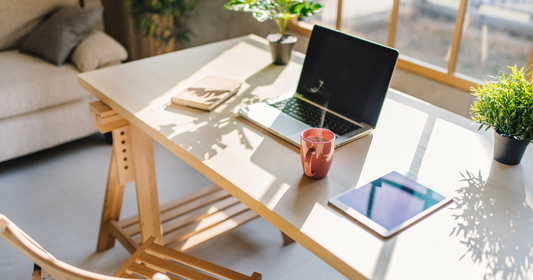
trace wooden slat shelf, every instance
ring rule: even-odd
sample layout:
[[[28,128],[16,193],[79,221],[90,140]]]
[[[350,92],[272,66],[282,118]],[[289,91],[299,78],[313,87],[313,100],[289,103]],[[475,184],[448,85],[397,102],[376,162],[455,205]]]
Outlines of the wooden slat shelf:
[[[161,219],[163,231],[163,244],[168,247],[182,251],[188,250],[219,235],[248,222],[258,217],[258,215],[221,188],[216,185],[211,185],[192,193],[165,204],[161,205]],[[139,216],[135,215],[117,222],[113,221],[108,224],[110,230],[117,239],[129,252],[133,252],[139,248],[142,242],[140,234]]]
[[[218,186],[214,184],[160,206],[159,207],[161,225],[163,232],[162,240],[163,245],[182,251],[187,250],[258,217],[258,215]],[[100,229],[97,251],[100,252],[113,246],[116,238],[132,255],[142,244],[141,229],[138,214],[119,221],[125,184],[136,180],[134,158],[132,151],[133,134],[131,124],[111,108],[101,101],[89,103],[89,107],[94,119],[94,125],[103,133],[112,132],[113,146],[105,200]],[[151,218],[156,214],[146,213]],[[137,138],[143,135],[137,134]],[[151,138],[147,141],[151,143]]]

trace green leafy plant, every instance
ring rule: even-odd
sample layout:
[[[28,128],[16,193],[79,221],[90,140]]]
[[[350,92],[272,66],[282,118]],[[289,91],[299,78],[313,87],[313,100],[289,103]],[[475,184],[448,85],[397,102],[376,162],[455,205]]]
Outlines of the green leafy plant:
[[[283,40],[288,21],[294,18],[308,17],[318,12],[322,9],[322,5],[310,0],[232,0],[223,6],[228,10],[248,12],[252,12],[254,18],[261,22],[272,19],[276,22],[279,28],[280,40]]]
[[[485,86],[478,85],[477,88],[472,88],[472,94],[478,98],[471,107],[474,121],[480,125],[478,130],[486,126],[486,130],[492,127],[495,131],[503,136],[520,140],[533,140],[533,85],[527,79],[526,71],[523,66],[519,71],[516,65],[513,67],[507,67],[512,71],[507,77],[504,72],[498,76],[496,81],[488,82]]]
[[[196,6],[199,0],[128,0],[125,4],[131,8],[130,12],[139,29],[144,32],[144,36],[153,38],[162,43],[158,47],[162,49],[173,40],[182,43],[188,42],[191,31],[187,24],[190,17],[190,13]]]

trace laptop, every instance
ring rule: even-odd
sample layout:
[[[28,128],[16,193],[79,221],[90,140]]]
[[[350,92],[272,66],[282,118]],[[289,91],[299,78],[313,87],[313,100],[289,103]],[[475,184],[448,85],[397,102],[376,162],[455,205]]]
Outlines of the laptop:
[[[241,116],[257,124],[277,136],[298,147],[300,146],[300,134],[308,128],[317,127],[327,128],[336,134],[336,148],[371,133],[376,126],[386,95],[399,53],[395,49],[321,26],[315,25],[312,32],[296,92],[290,92],[283,94],[277,98],[260,102],[238,110]]]

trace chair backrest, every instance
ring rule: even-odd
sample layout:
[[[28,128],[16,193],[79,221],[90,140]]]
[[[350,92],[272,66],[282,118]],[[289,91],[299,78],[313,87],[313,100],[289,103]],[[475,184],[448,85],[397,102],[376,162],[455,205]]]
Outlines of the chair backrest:
[[[173,275],[188,279],[217,280],[213,275],[231,280],[262,280],[262,275],[256,272],[249,276],[189,255],[179,251],[154,243],[155,237],[152,236],[141,245],[141,246],[131,257],[115,274],[115,276],[126,277],[130,277],[136,274],[147,278],[157,272]]]
[[[0,236],[28,258],[43,269],[57,280],[122,280],[124,279],[91,272],[78,268],[58,260],[45,250],[36,242],[6,217],[0,213]]]
[[[126,278],[133,279],[140,276],[154,280],[171,280],[167,275],[174,275],[190,279],[219,279],[212,276],[213,275],[232,280],[261,280],[262,275],[256,272],[249,276],[240,273],[229,269],[163,246],[155,243],[155,237],[149,238],[123,265],[113,276],[109,276],[87,271],[65,263],[56,259],[6,217],[0,213],[0,236],[32,261],[43,269],[57,280],[118,280]]]

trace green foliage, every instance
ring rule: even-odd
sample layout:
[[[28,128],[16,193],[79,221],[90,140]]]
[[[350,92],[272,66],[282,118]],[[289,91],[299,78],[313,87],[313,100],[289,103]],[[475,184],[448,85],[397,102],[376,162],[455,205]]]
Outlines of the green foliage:
[[[195,7],[199,0],[127,0],[126,5],[131,7],[131,14],[136,24],[146,37],[151,37],[160,40],[166,46],[171,39],[181,43],[188,42],[191,31],[187,24],[190,17],[190,13]],[[163,19],[172,20],[172,24],[163,24]]]
[[[248,12],[253,13],[253,17],[260,22],[272,19],[277,23],[282,39],[288,22],[288,21],[294,18],[308,17],[318,12],[322,9],[322,5],[311,0],[232,0],[223,6],[228,10]]]
[[[507,77],[504,73],[497,77],[497,81],[489,82],[484,86],[478,85],[477,89],[472,87],[473,95],[477,97],[475,104],[471,107],[474,121],[481,124],[478,130],[486,126],[486,131],[492,126],[496,132],[506,137],[513,138],[519,140],[533,140],[533,85],[526,79],[527,75],[523,66],[519,71],[516,65],[513,67],[508,67],[512,71]]]

